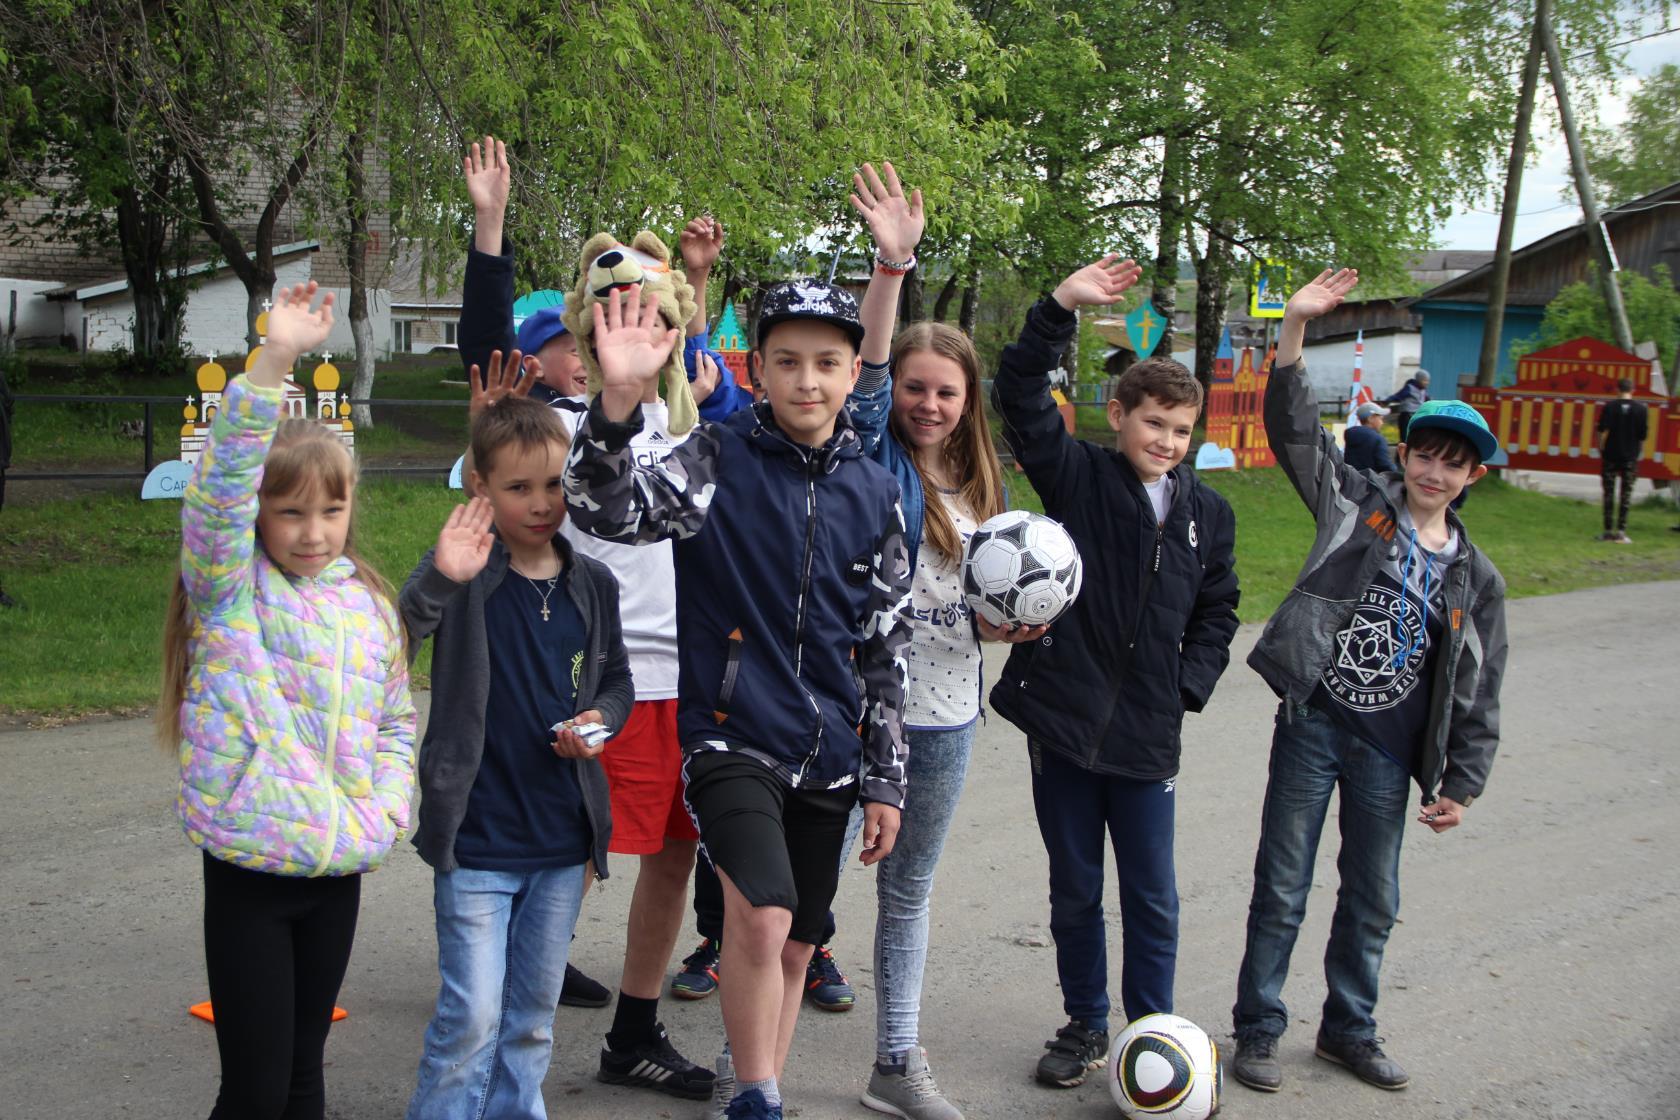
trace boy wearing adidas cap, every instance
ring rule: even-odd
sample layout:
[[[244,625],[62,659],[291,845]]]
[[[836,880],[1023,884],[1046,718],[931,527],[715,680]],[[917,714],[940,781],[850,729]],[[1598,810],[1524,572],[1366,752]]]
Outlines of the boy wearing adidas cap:
[[[1276,1045],[1289,1020],[1281,994],[1312,880],[1315,855],[1332,790],[1340,789],[1340,887],[1324,964],[1328,986],[1315,1053],[1383,1089],[1403,1089],[1409,1076],[1381,1047],[1373,1017],[1382,953],[1399,906],[1398,868],[1411,780],[1422,792],[1417,821],[1439,834],[1456,826],[1484,787],[1498,742],[1499,691],[1507,653],[1503,580],[1493,564],[1469,540],[1450,503],[1483,474],[1498,444],[1477,411],[1457,401],[1428,401],[1414,413],[1399,452],[1400,470],[1380,475],[1351,470],[1323,425],[1300,358],[1306,322],[1338,306],[1357,282],[1356,272],[1326,270],[1288,302],[1263,410],[1270,447],[1317,522],[1316,539],[1294,588],[1267,625],[1248,661],[1280,696],[1247,931],[1233,1014],[1237,1046],[1232,1075],[1250,1088],[1271,1092],[1282,1085]]]
[[[858,346],[863,333],[854,297],[824,282],[797,282],[775,286],[765,297],[752,359],[767,399],[718,423],[702,423],[661,463],[637,462],[628,443],[640,429],[642,393],[678,339],[651,308],[618,291],[592,310],[603,385],[578,433],[566,475],[567,506],[578,527],[605,539],[633,543],[673,540],[679,634],[678,731],[685,755],[687,800],[707,855],[719,872],[725,899],[721,998],[735,1089],[713,1096],[731,1118],[782,1116],[777,1078],[788,1053],[807,966],[833,896],[848,815],[856,800],[864,800],[864,863],[873,864],[891,852],[904,793],[902,710],[910,571],[895,479],[863,454],[843,407],[859,372]]]

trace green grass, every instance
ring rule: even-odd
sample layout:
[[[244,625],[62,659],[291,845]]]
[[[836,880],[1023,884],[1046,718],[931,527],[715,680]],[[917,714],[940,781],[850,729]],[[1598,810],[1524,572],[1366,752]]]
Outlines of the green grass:
[[[133,496],[102,494],[7,509],[0,516],[0,575],[8,592],[26,604],[22,610],[0,611],[0,714],[62,717],[135,709],[152,703],[156,690],[159,634],[179,539],[179,504],[137,501]],[[1675,517],[1672,507],[1656,499],[1634,507],[1628,528],[1635,545],[1597,544],[1598,506],[1530,493],[1489,478],[1477,484],[1465,512],[1472,538],[1500,565],[1514,598],[1641,580],[1680,579],[1680,536],[1668,531]],[[1237,565],[1243,588],[1240,618],[1252,622],[1267,618],[1288,591],[1312,538],[1312,520],[1277,468],[1202,476],[1230,500],[1238,521]],[[374,479],[359,490],[358,538],[371,560],[398,585],[428,546],[458,496],[437,483]],[[1006,470],[1014,508],[1043,508],[1021,474]],[[429,651],[419,663],[422,675],[429,665]]]
[[[0,517],[0,568],[6,591],[25,606],[0,612],[0,713],[66,715],[129,710],[150,704],[156,696],[162,620],[179,547],[180,504],[170,501],[141,502],[131,496],[100,494],[24,507],[8,507]],[[439,484],[372,479],[358,488],[357,539],[367,557],[398,587],[428,546],[459,496]],[[422,675],[429,669],[429,647],[416,668]]]

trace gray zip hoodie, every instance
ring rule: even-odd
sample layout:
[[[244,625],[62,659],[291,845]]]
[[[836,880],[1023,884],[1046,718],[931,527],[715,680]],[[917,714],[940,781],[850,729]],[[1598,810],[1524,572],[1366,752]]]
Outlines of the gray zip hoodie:
[[[1265,394],[1264,415],[1268,440],[1284,471],[1316,519],[1316,538],[1290,594],[1268,622],[1248,661],[1280,697],[1305,704],[1333,655],[1335,636],[1346,627],[1380,563],[1396,556],[1403,544],[1399,528],[1405,497],[1401,473],[1375,475],[1348,467],[1333,437],[1320,423],[1316,399],[1306,379],[1303,362],[1273,370]],[[1471,543],[1462,523],[1450,509],[1447,518],[1463,543],[1444,576],[1445,638],[1430,686],[1429,717],[1413,775],[1427,805],[1441,795],[1466,805],[1482,793],[1499,741],[1499,694],[1507,653],[1503,579],[1489,559]]]
[[[418,758],[419,784],[422,796],[413,843],[426,863],[442,873],[456,869],[454,845],[483,756],[485,713],[492,665],[484,625],[484,601],[501,583],[509,568],[508,556],[498,536],[483,571],[463,585],[438,572],[430,549],[407,579],[398,601],[409,634],[411,659],[426,636],[434,636],[431,710]],[[617,583],[607,566],[576,552],[557,534],[553,541],[563,557],[566,587],[585,624],[586,652],[577,687],[575,710],[598,709],[604,722],[615,734],[627,720],[635,693],[620,629]],[[599,759],[574,759],[592,831],[591,852],[597,877],[607,879],[607,848],[612,830],[607,780]]]

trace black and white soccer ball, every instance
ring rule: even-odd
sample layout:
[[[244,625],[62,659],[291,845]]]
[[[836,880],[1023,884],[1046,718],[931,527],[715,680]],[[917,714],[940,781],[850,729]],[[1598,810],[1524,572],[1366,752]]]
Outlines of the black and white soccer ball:
[[[1082,577],[1081,559],[1071,537],[1059,523],[1044,516],[1018,509],[994,516],[979,526],[969,540],[963,566],[963,592],[970,606],[994,626],[1009,624],[1036,626],[1050,624],[1062,614],[1079,594]]]
[[[1150,1117],[1172,1120],[1205,1120],[1216,1111],[1223,1084],[1216,1043],[1191,1021],[1172,1014],[1151,1014],[1134,1021],[1117,1035],[1111,1047],[1105,1075],[1113,1099],[1125,1116],[1134,1120]]]

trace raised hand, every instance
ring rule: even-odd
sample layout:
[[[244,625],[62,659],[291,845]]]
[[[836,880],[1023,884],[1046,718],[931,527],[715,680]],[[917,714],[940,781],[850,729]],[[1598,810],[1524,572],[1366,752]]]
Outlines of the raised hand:
[[[265,339],[249,377],[252,383],[272,388],[282,385],[286,373],[301,353],[318,348],[328,337],[334,321],[333,311],[334,295],[330,291],[323,297],[319,307],[312,310],[310,305],[319,288],[315,281],[277,290],[268,314]]]
[[[1316,318],[1337,307],[1358,283],[1357,270],[1345,268],[1338,270],[1325,269],[1313,280],[1295,292],[1289,299],[1285,309],[1285,317],[1301,320]]]
[[[925,224],[922,195],[918,188],[907,197],[892,164],[883,161],[884,180],[867,161],[854,176],[854,190],[849,200],[869,226],[878,254],[889,261],[905,261],[911,257],[922,235]]]
[[[469,196],[476,212],[501,214],[506,208],[510,189],[511,171],[504,143],[487,134],[482,143],[475,141],[462,161]]]
[[[612,291],[606,299],[591,305],[594,327],[594,344],[597,360],[601,368],[603,389],[643,391],[649,381],[655,379],[666,362],[679,337],[678,328],[665,326],[652,293],[638,288],[628,293],[621,289]]]
[[[1140,279],[1142,268],[1131,259],[1120,260],[1118,254],[1111,253],[1069,275],[1055,289],[1053,297],[1063,308],[1070,311],[1080,306],[1104,306],[1112,304]]]
[[[440,531],[433,557],[434,565],[440,573],[457,583],[467,583],[485,567],[493,543],[491,502],[485,497],[473,497],[466,506],[456,506]]]
[[[680,250],[686,276],[692,281],[699,276],[707,275],[720,255],[724,242],[724,230],[721,222],[708,215],[690,220],[679,235]]]
[[[498,401],[508,397],[527,397],[537,380],[537,360],[533,357],[522,358],[520,350],[514,348],[504,365],[501,350],[493,350],[490,356],[488,376],[481,374],[480,367],[475,363],[469,370],[470,397],[469,406],[469,418],[475,418]]]
[[[694,379],[691,383],[691,391],[697,407],[710,397],[721,382],[721,373],[716,363],[708,353],[702,352],[696,358]]]

